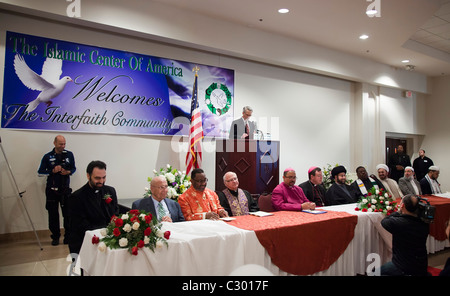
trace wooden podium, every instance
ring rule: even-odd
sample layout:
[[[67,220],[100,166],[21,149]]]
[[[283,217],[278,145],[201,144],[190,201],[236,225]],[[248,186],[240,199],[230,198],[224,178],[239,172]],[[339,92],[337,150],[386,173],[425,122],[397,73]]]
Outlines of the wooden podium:
[[[221,139],[216,141],[216,168],[215,190],[220,191],[225,189],[223,178],[224,174],[229,171],[235,172],[239,180],[239,187],[248,191],[254,195],[259,195],[263,193],[271,193],[275,187],[279,184],[279,141],[251,140],[229,140]]]

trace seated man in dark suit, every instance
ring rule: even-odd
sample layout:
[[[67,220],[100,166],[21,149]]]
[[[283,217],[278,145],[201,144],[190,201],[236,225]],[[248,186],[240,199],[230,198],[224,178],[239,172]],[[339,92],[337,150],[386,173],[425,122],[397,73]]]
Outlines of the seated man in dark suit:
[[[167,198],[168,188],[167,182],[165,176],[156,176],[151,180],[150,187],[152,194],[149,198],[143,198],[136,201],[132,203],[132,209],[143,210],[150,213],[155,216],[156,216],[158,221],[177,222],[186,221],[182,213],[180,205],[177,202]]]
[[[228,172],[223,176],[224,183],[227,188],[222,191],[216,191],[217,195],[218,195],[221,206],[227,211],[229,216],[235,216],[246,215],[250,212],[255,212],[259,210],[259,209],[255,201],[249,192],[245,190],[239,188],[239,182],[237,176],[234,172]]]
[[[440,185],[437,179],[439,176],[440,172],[439,167],[433,165],[429,167],[428,172],[425,176],[425,177],[420,180],[420,183],[422,194],[437,194],[442,193],[440,187]]]
[[[331,175],[335,182],[327,191],[325,197],[329,205],[335,205],[344,204],[355,203],[359,200],[362,195],[358,192],[354,190],[351,186],[346,184],[346,168],[342,166],[338,166],[332,169]]]
[[[317,167],[311,167],[308,171],[308,176],[309,180],[299,184],[307,198],[312,202],[313,202],[319,207],[323,206],[327,206],[328,204],[325,199],[325,193],[326,191],[322,184],[323,182],[323,177],[322,173],[321,168]]]

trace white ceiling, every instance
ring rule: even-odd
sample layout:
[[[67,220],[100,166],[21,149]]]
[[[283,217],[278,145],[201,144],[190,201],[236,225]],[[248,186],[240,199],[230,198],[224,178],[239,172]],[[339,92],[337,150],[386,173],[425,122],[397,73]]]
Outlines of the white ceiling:
[[[153,0],[162,3],[198,13],[256,29],[270,32],[306,42],[365,57],[394,67],[403,68],[407,65],[413,65],[415,71],[431,76],[450,75],[450,0]],[[379,16],[369,17],[365,14],[368,5],[380,3]],[[280,8],[287,8],[291,11],[286,14],[280,14],[276,11]],[[370,35],[368,39],[362,41],[358,37],[362,34]],[[409,64],[401,63],[405,59],[410,59]]]

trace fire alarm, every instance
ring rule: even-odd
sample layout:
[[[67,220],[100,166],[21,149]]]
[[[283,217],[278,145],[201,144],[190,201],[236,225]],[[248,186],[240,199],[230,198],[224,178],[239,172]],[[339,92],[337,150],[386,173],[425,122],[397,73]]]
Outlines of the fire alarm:
[[[404,97],[407,98],[412,98],[413,94],[413,92],[411,91],[404,91]]]

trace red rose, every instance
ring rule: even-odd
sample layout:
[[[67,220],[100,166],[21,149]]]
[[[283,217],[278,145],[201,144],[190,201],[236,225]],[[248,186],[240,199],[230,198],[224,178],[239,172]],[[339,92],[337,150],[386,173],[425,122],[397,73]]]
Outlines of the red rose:
[[[368,196],[371,196],[373,194],[370,192],[369,191]]]
[[[128,212],[133,215],[138,215],[139,214],[139,210],[135,209],[131,210]]]
[[[118,217],[115,215],[114,214],[111,218],[110,222],[111,222],[115,221]]]
[[[363,211],[361,212],[367,212],[367,209],[365,208],[361,210]]]
[[[121,233],[120,232],[119,228],[114,228],[113,232],[114,236],[118,237],[118,235],[119,237]]]
[[[133,247],[132,250],[132,255],[137,255],[138,253],[138,247]]]
[[[98,238],[95,234],[92,239],[92,244],[98,244],[100,240],[99,237]]]
[[[146,223],[150,224],[152,221],[152,215],[150,212],[149,214],[145,216],[145,219]]]
[[[144,231],[144,235],[146,236],[149,236],[151,234],[152,230],[149,226],[148,229],[147,227]]]
[[[164,238],[168,240],[170,237],[170,233],[171,235],[170,231],[166,231],[164,234]]]
[[[105,200],[106,203],[108,204],[112,202],[112,198],[111,197],[107,197]]]
[[[145,244],[143,240],[140,240],[137,245],[138,248],[140,248],[144,247]]]
[[[354,209],[357,211],[361,210],[357,207]]]
[[[115,221],[115,225],[116,227],[120,227],[123,226],[123,220],[119,218],[118,217]]]
[[[134,223],[135,222],[139,222],[139,218],[136,216],[134,216],[129,220]]]

